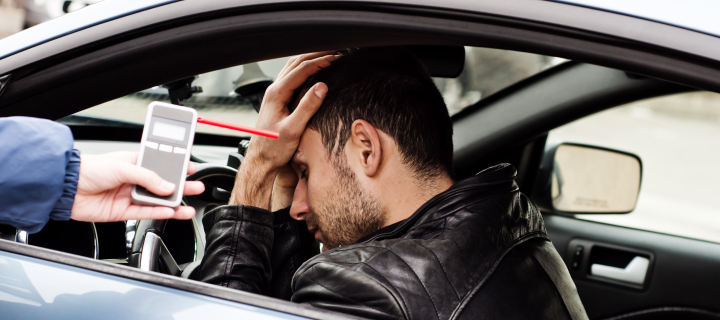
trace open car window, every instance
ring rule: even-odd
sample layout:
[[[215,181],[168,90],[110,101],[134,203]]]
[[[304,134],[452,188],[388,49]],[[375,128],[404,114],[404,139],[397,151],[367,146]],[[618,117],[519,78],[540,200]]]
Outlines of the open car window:
[[[451,115],[502,89],[552,66],[564,62],[564,59],[515,51],[473,47],[465,47],[465,65],[463,71],[457,78],[434,78],[436,84],[442,93]],[[202,92],[193,94],[184,104],[197,110],[200,116],[222,119],[244,125],[255,125],[257,114],[248,100],[238,99],[234,90],[241,84],[237,82],[243,75],[246,68],[252,68],[254,73],[258,67],[267,79],[274,80],[289,58],[285,57],[238,66],[201,74],[191,84],[202,88]],[[113,119],[143,124],[147,105],[152,101],[163,101],[170,102],[167,89],[157,86],[104,103],[77,113],[81,115]],[[208,126],[198,126],[197,131],[227,135],[243,135],[245,134]]]
[[[566,60],[541,55],[505,50],[474,47],[464,47],[464,68],[456,78],[434,78],[435,83],[443,95],[451,115],[513,84]],[[199,116],[221,120],[254,127],[258,116],[251,100],[236,93],[237,89],[249,83],[264,81],[273,81],[289,59],[285,57],[222,69],[198,75],[193,78],[190,85],[196,91],[181,103],[197,110]],[[94,121],[98,124],[109,124],[134,127],[138,133],[145,120],[148,105],[153,101],[172,102],[167,85],[160,85],[115,99],[77,113],[70,124],[68,117],[60,120],[71,125]],[[205,143],[196,143],[191,151],[195,158],[217,165],[227,165],[229,153],[237,151],[237,146],[212,142],[224,136],[247,137],[246,133],[200,124],[196,132],[210,135],[210,139],[205,139]],[[167,229],[179,234],[165,234],[169,249],[177,256],[179,265],[197,260],[198,253],[194,243],[198,235],[193,233],[194,226],[189,222],[174,222]],[[117,141],[106,137],[95,139],[87,135],[75,141],[75,148],[86,154],[99,154],[116,151],[137,151],[140,143],[127,139]],[[135,221],[130,221],[123,225],[118,224],[112,231],[118,235],[112,237],[116,250],[108,255],[106,241],[101,239],[100,259],[111,259],[121,262],[125,259],[135,233]],[[110,233],[107,226],[98,224],[97,233],[100,238]],[[172,238],[185,239],[189,241],[172,242]]]
[[[541,55],[514,51],[474,47],[465,47],[465,62],[463,70],[457,78],[433,78],[444,98],[451,116],[500,90],[565,60]],[[222,69],[198,75],[191,83],[197,92],[182,103],[197,110],[199,116],[211,118],[248,126],[255,126],[257,114],[250,101],[238,95],[235,90],[251,81],[268,80],[273,81],[290,57],[285,57]],[[116,120],[142,125],[145,119],[148,104],[153,101],[171,102],[167,86],[157,86],[124,96],[76,113],[79,116]],[[110,142],[76,141],[76,146],[81,152],[95,154],[121,150],[133,151],[137,150],[137,145],[129,142]],[[193,149],[193,156],[208,162],[225,165],[229,153],[235,151],[236,147],[205,146],[196,143]],[[200,124],[196,132],[227,136],[248,136],[241,132]]]

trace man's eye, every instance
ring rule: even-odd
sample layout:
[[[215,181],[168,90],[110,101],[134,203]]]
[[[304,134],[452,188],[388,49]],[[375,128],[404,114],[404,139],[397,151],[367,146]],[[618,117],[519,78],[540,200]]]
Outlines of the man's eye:
[[[301,179],[307,178],[306,177],[306,175],[307,169],[306,169],[302,171],[301,174]]]

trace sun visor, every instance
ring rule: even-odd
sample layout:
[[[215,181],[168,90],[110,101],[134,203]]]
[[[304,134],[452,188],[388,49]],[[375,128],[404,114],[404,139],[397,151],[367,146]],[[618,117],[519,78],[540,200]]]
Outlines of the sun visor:
[[[405,47],[414,53],[425,66],[429,73],[432,77],[449,78],[455,78],[459,76],[463,70],[465,62],[465,50],[463,46],[443,46],[420,45]]]

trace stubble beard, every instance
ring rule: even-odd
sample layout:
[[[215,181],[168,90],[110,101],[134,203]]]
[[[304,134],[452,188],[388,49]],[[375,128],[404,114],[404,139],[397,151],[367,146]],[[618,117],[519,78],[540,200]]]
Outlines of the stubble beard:
[[[333,155],[332,164],[335,171],[335,188],[323,199],[317,205],[317,209],[305,220],[309,226],[318,227],[321,232],[324,251],[333,249],[343,245],[355,244],[359,239],[376,231],[383,227],[386,219],[386,212],[374,197],[361,187],[357,178],[348,165],[344,153]]]

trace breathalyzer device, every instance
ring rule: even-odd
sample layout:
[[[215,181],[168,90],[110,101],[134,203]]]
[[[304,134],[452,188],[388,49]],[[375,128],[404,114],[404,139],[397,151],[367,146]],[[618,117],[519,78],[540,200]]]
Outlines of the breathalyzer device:
[[[193,139],[198,116],[194,109],[156,101],[149,105],[141,141],[141,145],[137,165],[155,172],[165,180],[175,184],[176,188],[173,194],[168,196],[157,196],[141,186],[133,186],[131,193],[133,201],[140,204],[176,207],[181,203]]]

